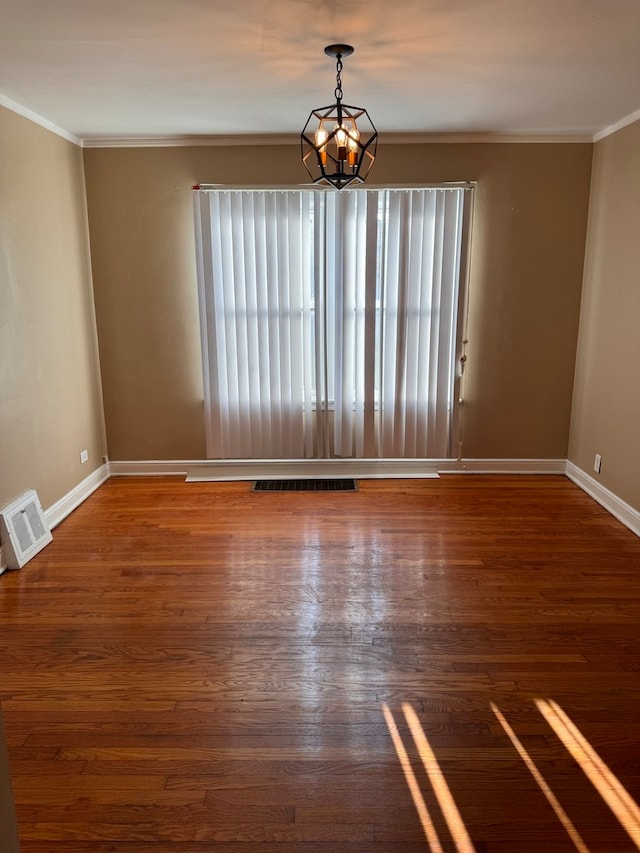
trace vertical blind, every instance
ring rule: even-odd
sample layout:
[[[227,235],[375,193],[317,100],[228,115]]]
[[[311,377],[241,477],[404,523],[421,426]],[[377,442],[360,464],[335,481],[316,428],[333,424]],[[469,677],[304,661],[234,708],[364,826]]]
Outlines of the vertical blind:
[[[208,451],[209,458],[303,458],[332,456],[350,458],[444,458],[451,455],[455,384],[460,332],[459,328],[465,188],[408,190],[344,190],[339,193],[304,190],[201,190],[194,192]]]

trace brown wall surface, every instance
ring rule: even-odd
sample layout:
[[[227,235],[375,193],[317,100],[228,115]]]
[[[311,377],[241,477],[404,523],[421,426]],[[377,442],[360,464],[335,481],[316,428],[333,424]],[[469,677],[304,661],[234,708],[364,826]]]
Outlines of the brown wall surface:
[[[468,458],[566,458],[567,452],[593,146],[589,144],[385,144],[382,138],[370,183],[380,185],[477,180],[472,250],[463,455]],[[283,186],[306,181],[297,146],[192,147],[88,149],[84,151],[96,303],[109,453],[111,460],[196,459],[205,457],[197,289],[190,186],[197,183]]]
[[[82,149],[7,109],[0,107],[0,507],[34,487],[45,509],[58,500],[103,463],[104,435],[90,264]],[[89,450],[89,464],[80,465],[80,451]]]
[[[590,211],[569,455],[571,461],[636,510],[640,512],[640,381],[637,374],[640,361],[640,212],[640,122],[636,122],[599,142],[595,145]],[[593,471],[595,453],[603,456],[600,476]]]

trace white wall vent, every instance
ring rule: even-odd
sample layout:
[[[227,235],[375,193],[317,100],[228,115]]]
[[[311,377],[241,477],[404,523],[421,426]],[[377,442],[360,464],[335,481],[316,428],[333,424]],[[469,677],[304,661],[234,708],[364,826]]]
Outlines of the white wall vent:
[[[53,539],[36,492],[31,489],[17,500],[3,508],[0,512],[0,535],[4,549],[7,566],[11,569],[16,569],[21,567]]]

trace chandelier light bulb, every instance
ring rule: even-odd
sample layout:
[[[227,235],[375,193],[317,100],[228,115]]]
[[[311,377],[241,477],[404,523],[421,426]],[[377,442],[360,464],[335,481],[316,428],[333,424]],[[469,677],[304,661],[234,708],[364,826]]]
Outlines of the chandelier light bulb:
[[[335,139],[337,151],[337,158],[340,163],[344,162],[347,158],[347,140],[348,136],[346,131],[343,126],[337,126],[335,134]]]
[[[315,142],[322,165],[326,165],[327,159],[326,145],[329,133],[321,124],[315,132]]]

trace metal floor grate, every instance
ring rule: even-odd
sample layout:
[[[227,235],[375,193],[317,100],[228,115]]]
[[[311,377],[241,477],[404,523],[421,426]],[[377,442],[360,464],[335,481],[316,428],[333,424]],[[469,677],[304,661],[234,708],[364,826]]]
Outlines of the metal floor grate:
[[[282,480],[260,480],[255,482],[251,489],[255,491],[356,491],[357,487],[355,479],[304,479]]]

